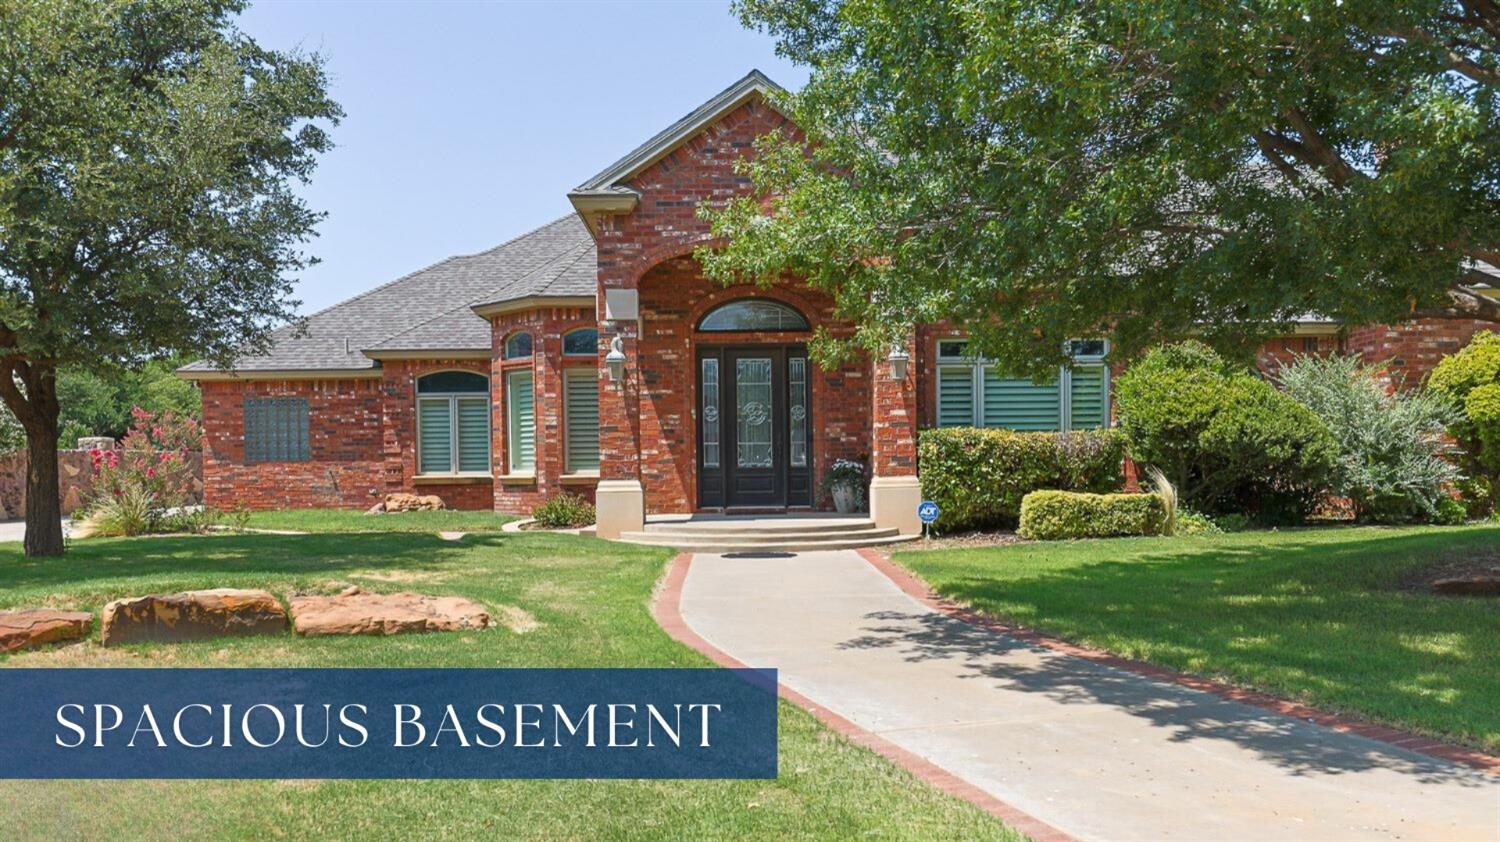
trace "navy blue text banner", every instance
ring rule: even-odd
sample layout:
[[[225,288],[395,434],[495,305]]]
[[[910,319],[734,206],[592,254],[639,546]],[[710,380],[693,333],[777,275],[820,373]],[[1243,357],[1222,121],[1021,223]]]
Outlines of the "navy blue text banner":
[[[777,770],[776,670],[724,669],[0,669],[0,778],[775,778]]]

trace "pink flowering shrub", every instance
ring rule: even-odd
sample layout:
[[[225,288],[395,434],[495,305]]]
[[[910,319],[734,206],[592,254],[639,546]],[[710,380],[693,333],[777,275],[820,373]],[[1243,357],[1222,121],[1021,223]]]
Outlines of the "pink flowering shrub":
[[[168,411],[152,413],[137,407],[132,412],[132,427],[118,447],[110,450],[93,449],[90,453],[93,475],[87,519],[93,524],[93,534],[134,535],[182,528],[183,509],[192,503],[194,478],[188,455],[201,449],[203,432],[195,419]]]

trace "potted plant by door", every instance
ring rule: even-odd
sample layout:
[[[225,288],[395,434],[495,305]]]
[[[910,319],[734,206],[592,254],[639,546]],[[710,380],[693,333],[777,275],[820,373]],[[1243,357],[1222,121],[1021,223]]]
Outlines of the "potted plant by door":
[[[831,496],[836,510],[844,514],[852,513],[863,509],[865,496],[865,470],[862,462],[846,459],[837,459],[823,476],[822,491]]]

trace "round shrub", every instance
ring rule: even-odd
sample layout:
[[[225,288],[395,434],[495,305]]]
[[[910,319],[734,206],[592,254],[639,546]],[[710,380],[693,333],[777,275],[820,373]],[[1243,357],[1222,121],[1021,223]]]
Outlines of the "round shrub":
[[[595,506],[582,496],[569,493],[561,493],[550,498],[533,510],[532,517],[540,527],[557,529],[583,527],[593,524],[596,519]]]
[[[1101,492],[1118,490],[1123,482],[1124,439],[1114,430],[1086,430],[1067,433],[1021,432],[999,429],[943,428],[924,430],[919,437],[919,459],[923,497],[938,503],[941,513],[936,527],[946,530],[973,528],[1012,528],[1017,524],[1024,495],[1041,488]]]
[[[1116,381],[1115,396],[1119,426],[1129,443],[1130,454],[1137,462],[1159,468],[1177,489],[1182,503],[1207,514],[1249,513],[1262,523],[1298,523],[1311,513],[1327,486],[1337,459],[1337,447],[1317,414],[1250,372],[1230,365],[1204,344],[1189,342],[1155,349],[1125,371]]]
[[[1500,503],[1500,334],[1490,331],[1475,333],[1465,348],[1442,359],[1429,376],[1426,388],[1447,398],[1461,409],[1460,416],[1447,430],[1463,450],[1460,462],[1467,479],[1459,485],[1470,505],[1470,514],[1480,518],[1495,510]]]

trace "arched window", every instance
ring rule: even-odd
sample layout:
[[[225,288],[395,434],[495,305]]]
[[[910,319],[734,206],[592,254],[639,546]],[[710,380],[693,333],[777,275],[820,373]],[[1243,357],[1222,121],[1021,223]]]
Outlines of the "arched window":
[[[477,373],[460,371],[442,371],[417,378],[417,437],[418,473],[424,475],[463,474],[488,474],[490,470],[490,388],[488,378]]]
[[[783,303],[764,299],[742,299],[726,303],[709,312],[699,324],[699,330],[706,332],[773,331],[805,331],[810,329],[808,322],[797,310]]]
[[[568,356],[596,356],[598,352],[598,331],[594,328],[581,328],[565,334],[563,338],[563,355]]]
[[[533,339],[530,333],[522,331],[513,334],[506,339],[503,354],[504,359],[520,359],[532,357],[533,352]]]

